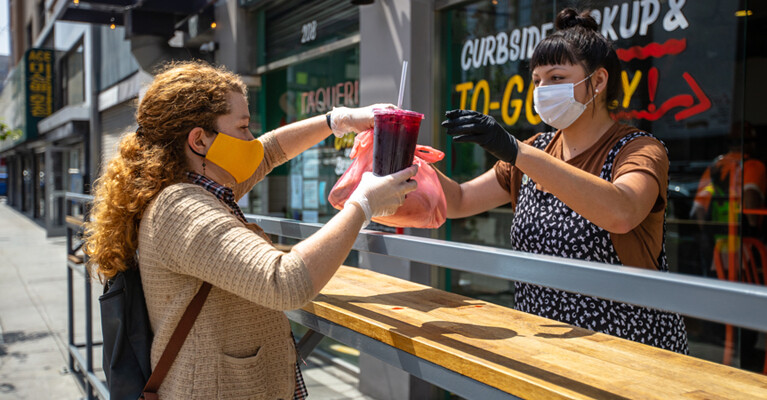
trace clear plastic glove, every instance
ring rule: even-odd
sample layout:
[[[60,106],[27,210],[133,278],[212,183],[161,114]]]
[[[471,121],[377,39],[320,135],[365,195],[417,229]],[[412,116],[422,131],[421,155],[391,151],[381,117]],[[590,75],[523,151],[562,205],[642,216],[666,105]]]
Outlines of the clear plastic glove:
[[[357,203],[362,209],[365,214],[366,221],[361,228],[365,228],[370,222],[372,217],[381,217],[394,214],[396,211],[404,202],[406,194],[417,189],[417,182],[409,179],[417,174],[418,166],[414,165],[413,166],[389,175],[379,177],[370,172],[365,172],[362,177],[357,187],[346,202],[346,204]]]
[[[518,149],[517,139],[510,134],[490,116],[475,111],[467,110],[452,110],[445,113],[447,119],[440,124],[447,129],[447,134],[452,136],[455,142],[472,142],[479,145],[500,160],[508,162],[514,166],[517,157]]]
[[[396,108],[395,105],[382,103],[360,108],[334,107],[331,112],[331,129],[334,135],[339,138],[344,137],[347,133],[352,132],[358,133],[373,128],[374,120],[373,109],[377,108],[381,109],[386,108]]]

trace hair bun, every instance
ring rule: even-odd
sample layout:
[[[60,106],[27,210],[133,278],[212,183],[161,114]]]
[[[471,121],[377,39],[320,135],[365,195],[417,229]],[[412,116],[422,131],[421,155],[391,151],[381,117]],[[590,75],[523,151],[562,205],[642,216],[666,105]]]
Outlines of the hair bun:
[[[559,30],[564,30],[570,28],[579,26],[589,30],[598,31],[599,28],[597,23],[593,16],[591,16],[590,11],[584,11],[579,14],[574,8],[566,8],[559,12],[555,20],[555,27]]]

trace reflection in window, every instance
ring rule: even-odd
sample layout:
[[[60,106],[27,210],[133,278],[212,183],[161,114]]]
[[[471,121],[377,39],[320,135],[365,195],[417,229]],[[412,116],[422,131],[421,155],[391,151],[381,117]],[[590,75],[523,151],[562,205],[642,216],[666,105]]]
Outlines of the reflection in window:
[[[38,0],[37,7],[37,14],[38,20],[37,33],[39,34],[43,29],[45,25],[45,0]]]
[[[100,27],[99,35],[100,39],[100,51],[102,55],[109,55],[100,59],[99,78],[99,89],[103,90],[113,85],[138,71],[139,67],[131,51],[130,41],[125,38],[125,28],[121,26],[111,29],[106,25]]]
[[[83,45],[79,44],[78,46],[64,56],[61,66],[62,106],[81,104],[85,101],[84,70],[83,53]]]
[[[264,129],[268,131],[287,124],[325,113],[339,106],[355,107],[359,105],[359,47],[354,46],[338,50],[267,73],[264,80],[265,102],[261,122]],[[309,222],[327,222],[337,211],[327,202],[327,194],[351,162],[349,156],[355,135],[350,134],[344,140],[336,138],[332,135],[316,146],[293,159],[282,169],[276,169],[270,176],[271,183],[270,196],[281,191],[287,196],[269,199],[270,212],[282,211],[283,215]],[[281,175],[285,178],[273,179]]]

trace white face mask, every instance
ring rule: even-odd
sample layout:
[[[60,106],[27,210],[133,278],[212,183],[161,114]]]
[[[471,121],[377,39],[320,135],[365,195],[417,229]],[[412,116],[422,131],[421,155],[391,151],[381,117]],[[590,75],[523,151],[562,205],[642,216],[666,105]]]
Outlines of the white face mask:
[[[557,129],[564,129],[568,127],[579,118],[590,102],[594,100],[595,95],[585,104],[578,102],[574,96],[574,87],[592,76],[593,73],[577,83],[556,84],[536,87],[534,90],[534,109],[545,123]]]

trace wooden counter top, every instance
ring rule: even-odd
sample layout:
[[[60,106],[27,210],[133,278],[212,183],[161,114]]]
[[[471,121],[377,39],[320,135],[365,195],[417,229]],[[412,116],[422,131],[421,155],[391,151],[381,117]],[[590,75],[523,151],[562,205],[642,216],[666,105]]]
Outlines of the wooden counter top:
[[[620,399],[624,398],[767,399],[767,376],[753,373],[590,331],[503,307],[362,269],[342,267],[315,300],[304,307],[306,311],[506,392],[528,399],[576,398]]]

